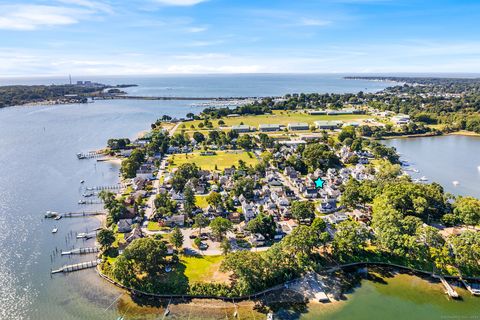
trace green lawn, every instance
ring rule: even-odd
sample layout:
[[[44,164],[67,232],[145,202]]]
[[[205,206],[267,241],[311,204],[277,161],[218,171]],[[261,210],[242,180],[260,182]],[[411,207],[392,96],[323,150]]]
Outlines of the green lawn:
[[[197,206],[203,209],[207,208],[208,206],[208,204],[206,200],[206,196],[198,195],[195,196],[196,204]]]
[[[147,226],[147,230],[152,231],[160,231],[161,229],[161,227],[160,227],[158,222],[153,221],[149,221]]]
[[[202,156],[200,152],[196,152],[188,154],[180,154],[169,157],[170,169],[177,167],[185,163],[194,163],[201,168],[205,170],[213,171],[216,165],[218,170],[222,170],[230,167],[234,165],[238,167],[238,160],[244,160],[247,166],[253,166],[257,163],[257,159],[252,153],[248,153],[243,151],[216,151],[216,155],[206,156]]]
[[[221,119],[225,122],[225,126],[230,127],[234,125],[238,125],[241,123],[257,128],[261,124],[271,124],[288,125],[288,123],[299,122],[305,122],[313,126],[314,121],[321,120],[328,120],[351,121],[359,120],[373,117],[370,115],[317,115],[311,115],[307,113],[299,112],[273,111],[275,112],[271,115],[245,116],[229,118],[227,117]],[[198,128],[198,124],[202,122],[201,120],[197,120],[190,122],[186,125],[188,131],[193,130],[189,127],[193,124],[197,130]],[[214,128],[218,128],[218,120],[216,119],[212,121]]]
[[[224,258],[223,256],[182,256],[181,261],[185,266],[185,275],[189,280],[190,283],[195,282],[223,282],[219,281],[223,277],[217,277],[215,276],[219,268],[221,263]]]

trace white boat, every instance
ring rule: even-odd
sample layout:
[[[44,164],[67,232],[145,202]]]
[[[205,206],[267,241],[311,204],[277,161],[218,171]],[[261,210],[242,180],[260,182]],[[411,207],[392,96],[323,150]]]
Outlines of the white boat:
[[[267,320],[273,320],[274,318],[274,316],[273,312],[270,311],[267,315]]]
[[[57,233],[58,229],[59,228],[55,227],[52,229],[52,233]]]
[[[455,186],[457,186],[461,183],[460,182],[455,180],[456,181],[454,181],[451,183]]]
[[[423,176],[418,180],[423,182],[427,181],[429,181],[427,180],[429,179],[424,176]]]
[[[54,220],[60,220],[62,217],[63,216],[59,214],[55,216],[57,217],[54,218]]]
[[[82,184],[86,181],[84,180],[82,180],[81,179],[80,184]]]

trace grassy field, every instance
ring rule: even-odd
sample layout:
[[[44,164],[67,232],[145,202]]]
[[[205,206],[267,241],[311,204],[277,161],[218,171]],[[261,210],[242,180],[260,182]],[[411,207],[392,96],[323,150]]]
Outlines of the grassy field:
[[[206,200],[206,196],[198,195],[195,196],[196,204],[197,206],[203,209],[207,208],[208,206],[208,204]]]
[[[190,283],[193,282],[225,282],[225,276],[219,276],[220,273],[219,270],[220,265],[223,259],[223,256],[181,256],[181,262],[186,266],[185,271],[185,275],[188,279]]]
[[[149,221],[147,226],[147,230],[152,231],[160,231],[161,229],[161,228],[158,222],[154,221]]]
[[[299,112],[273,111],[275,112],[271,115],[245,116],[230,118],[227,117],[222,119],[225,123],[225,126],[230,127],[234,125],[238,125],[243,122],[245,125],[249,125],[257,128],[261,124],[271,124],[288,125],[288,123],[299,122],[305,122],[313,126],[313,121],[322,120],[328,120],[351,121],[360,120],[373,117],[369,115],[312,115],[307,113]],[[197,130],[199,124],[203,121],[197,120],[186,124],[187,130],[194,130],[189,127],[193,124]],[[218,128],[218,120],[213,120],[212,123],[214,128]]]
[[[171,156],[169,158],[170,168],[174,168],[179,166],[185,163],[194,163],[201,168],[205,170],[214,170],[216,165],[218,170],[222,170],[230,167],[234,165],[238,166],[238,160],[244,160],[247,166],[251,165],[255,165],[257,161],[256,157],[252,154],[242,151],[216,151],[216,155],[206,156],[202,156],[200,152],[196,152],[188,154],[182,154]]]

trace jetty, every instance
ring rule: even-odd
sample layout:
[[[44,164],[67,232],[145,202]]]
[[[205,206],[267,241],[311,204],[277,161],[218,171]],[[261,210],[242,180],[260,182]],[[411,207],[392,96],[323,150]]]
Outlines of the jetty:
[[[63,212],[65,213],[47,211],[46,215],[45,213],[45,218],[49,218],[56,219],[59,217],[71,217],[69,218],[78,217],[94,216],[101,215],[106,215],[106,211],[91,211],[71,212]]]
[[[103,154],[102,152],[98,151],[89,151],[91,152],[81,153],[77,153],[77,155],[76,155],[79,160],[86,159],[96,158],[102,156]]]
[[[89,268],[94,268],[102,261],[99,259],[91,261],[85,262],[69,265],[64,265],[62,268],[54,270],[51,271],[51,274],[61,273],[65,273],[77,271]]]
[[[100,250],[96,247],[81,247],[83,248],[79,248],[73,249],[69,251],[63,251],[62,250],[61,255],[68,255],[81,254],[85,254],[98,253],[99,251]]]
[[[443,276],[438,275],[434,275],[434,277],[440,279],[441,282],[445,288],[446,292],[448,296],[455,299],[459,298],[459,295],[454,289],[446,280]]]
[[[118,184],[116,185],[110,185],[102,186],[86,187],[87,192],[88,191],[101,190],[118,190],[123,188],[127,186],[124,184]]]

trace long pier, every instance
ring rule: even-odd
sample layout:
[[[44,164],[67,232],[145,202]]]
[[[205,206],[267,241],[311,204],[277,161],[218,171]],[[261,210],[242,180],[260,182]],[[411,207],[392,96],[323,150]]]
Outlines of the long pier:
[[[89,268],[97,267],[96,266],[102,261],[97,259],[92,261],[85,262],[69,265],[64,265],[62,268],[54,270],[51,271],[52,274],[61,273],[65,273],[77,271]]]
[[[77,153],[77,157],[79,160],[84,159],[88,159],[95,158],[103,156],[103,153],[102,153],[98,151],[89,151],[91,152],[81,153]]]
[[[106,212],[102,211],[83,211],[81,212],[69,212],[61,213],[57,212],[49,213],[45,214],[45,218],[49,218],[66,217],[72,217],[70,218],[77,217],[95,216],[100,215],[106,215]]]
[[[100,250],[96,247],[81,247],[83,248],[79,248],[73,249],[69,251],[63,251],[62,250],[61,255],[68,255],[81,254],[85,254],[98,253],[99,251]]]
[[[92,191],[97,190],[97,191],[102,190],[118,190],[123,188],[126,186],[123,184],[119,184],[117,185],[102,186],[86,187],[87,192],[88,191]]]

